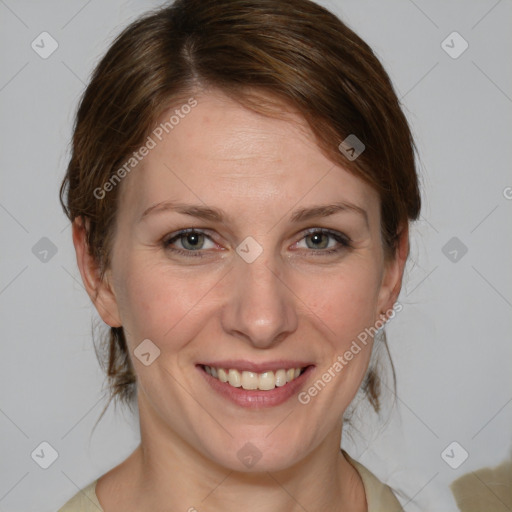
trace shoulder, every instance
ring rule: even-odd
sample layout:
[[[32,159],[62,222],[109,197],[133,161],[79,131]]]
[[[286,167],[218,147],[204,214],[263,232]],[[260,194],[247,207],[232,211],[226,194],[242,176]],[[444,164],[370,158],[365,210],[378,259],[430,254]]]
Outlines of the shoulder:
[[[389,486],[380,481],[373,473],[364,466],[349,456],[348,453],[342,450],[343,454],[348,461],[358,472],[362,480],[366,496],[366,500],[368,505],[368,512],[398,512],[403,509]],[[103,512],[98,500],[95,489],[98,480],[96,480],[81,490],[66,503],[58,512]]]
[[[104,512],[100,505],[95,492],[97,480],[96,480],[81,490],[60,508],[57,512]]]
[[[356,469],[360,476],[364,486],[368,508],[368,512],[398,512],[403,510],[399,502],[390,487],[379,480],[373,473],[360,463],[350,457],[347,452],[342,449],[342,453],[351,465]]]
[[[512,460],[508,459],[496,467],[484,467],[461,476],[451,483],[450,487],[460,511],[465,512],[476,512],[484,510],[501,511],[508,511],[512,510]]]

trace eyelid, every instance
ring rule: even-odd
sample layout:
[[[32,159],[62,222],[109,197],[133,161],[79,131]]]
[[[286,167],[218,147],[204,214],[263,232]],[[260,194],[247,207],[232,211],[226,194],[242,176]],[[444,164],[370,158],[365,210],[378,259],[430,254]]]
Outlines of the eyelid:
[[[334,238],[338,238],[342,239],[344,243],[348,245],[351,243],[351,239],[345,234],[336,230],[331,229],[327,228],[315,227],[317,228],[309,228],[302,231],[302,236],[301,240],[309,234],[318,233],[322,233],[330,236]]]
[[[172,233],[163,237],[162,242],[164,248],[176,254],[181,254],[187,257],[204,257],[210,250],[206,249],[190,250],[174,248],[170,245],[189,233],[203,234],[207,238],[213,243],[220,245],[211,237],[212,230],[205,228],[185,228]],[[300,231],[301,237],[293,245],[297,244],[310,234],[321,233],[331,237],[338,243],[337,247],[328,249],[321,249],[317,250],[311,249],[306,249],[306,251],[320,255],[327,255],[341,252],[342,250],[352,248],[351,240],[348,236],[341,232],[327,228],[317,227],[313,227]]]
[[[185,228],[166,235],[160,240],[166,247],[172,242],[173,243],[186,235],[190,233],[195,233],[204,235],[208,239],[215,244],[219,245],[210,234],[214,232],[212,230],[205,228]],[[185,251],[188,252],[200,252],[201,250],[195,251]]]

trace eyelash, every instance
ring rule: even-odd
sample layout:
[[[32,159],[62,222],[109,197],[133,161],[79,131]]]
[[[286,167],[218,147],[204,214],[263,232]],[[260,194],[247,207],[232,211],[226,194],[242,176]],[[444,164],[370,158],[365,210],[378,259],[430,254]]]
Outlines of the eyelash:
[[[309,235],[318,234],[324,234],[333,238],[339,245],[335,248],[319,250],[310,249],[313,253],[317,253],[321,256],[329,255],[333,255],[340,252],[345,249],[351,248],[351,240],[343,234],[323,228],[313,228],[306,231],[301,239],[301,240]],[[199,229],[189,228],[180,231],[171,237],[163,240],[163,245],[164,249],[168,250],[180,255],[187,257],[205,257],[202,250],[197,250],[195,251],[179,249],[171,247],[171,244],[183,237],[189,234],[202,234],[212,241],[214,241],[205,232]]]

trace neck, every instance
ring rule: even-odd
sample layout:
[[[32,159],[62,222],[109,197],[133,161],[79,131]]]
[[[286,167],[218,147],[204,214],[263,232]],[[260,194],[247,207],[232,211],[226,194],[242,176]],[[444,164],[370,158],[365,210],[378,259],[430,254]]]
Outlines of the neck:
[[[181,510],[191,512],[222,510],[228,512],[243,510],[250,512],[268,511],[293,512],[312,510],[366,512],[366,503],[363,486],[358,473],[340,452],[342,421],[337,425],[320,444],[294,465],[281,471],[236,472],[222,466],[207,458],[156,419],[148,414],[147,405],[139,404],[141,423],[141,444],[124,463],[124,470],[119,472],[118,479],[128,483],[122,486],[126,502],[123,506],[124,510]]]

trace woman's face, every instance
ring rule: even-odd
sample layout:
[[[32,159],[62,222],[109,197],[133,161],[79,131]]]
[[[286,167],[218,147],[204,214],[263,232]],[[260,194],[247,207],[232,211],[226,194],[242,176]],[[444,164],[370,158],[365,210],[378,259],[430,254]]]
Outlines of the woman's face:
[[[367,368],[371,350],[371,337],[364,345],[357,337],[375,324],[380,312],[392,307],[400,286],[404,262],[385,264],[380,229],[379,197],[372,188],[322,155],[305,123],[293,115],[286,121],[262,116],[246,109],[217,91],[196,96],[197,104],[159,139],[153,135],[156,144],[123,181],[109,275],[100,288],[97,307],[108,324],[124,326],[138,382],[139,404],[143,434],[173,440],[216,463],[235,470],[273,470],[289,467],[325,443],[339,442],[342,415],[358,389]],[[295,368],[308,369],[297,378],[289,381]],[[216,367],[217,378],[206,373],[204,365]],[[243,390],[239,378],[245,388],[259,386],[273,389]],[[228,382],[221,382],[221,367],[227,374]],[[195,232],[179,236],[184,228]]]

